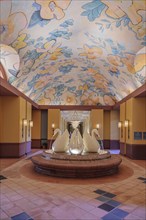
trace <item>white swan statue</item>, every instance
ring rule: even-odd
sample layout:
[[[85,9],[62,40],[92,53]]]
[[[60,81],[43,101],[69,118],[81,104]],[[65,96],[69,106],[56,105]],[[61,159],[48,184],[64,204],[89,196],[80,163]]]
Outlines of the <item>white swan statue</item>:
[[[104,151],[101,138],[97,129],[92,129],[91,135],[92,133],[92,138],[94,138],[98,141],[99,141],[98,143],[99,145],[98,153],[101,154],[105,154],[109,152],[105,150]],[[101,143],[100,145],[99,142]]]
[[[70,139],[69,146],[69,150],[71,154],[73,154],[77,155],[82,153],[84,147],[83,142],[82,136],[81,135],[77,127],[73,132]]]
[[[91,135],[85,130],[83,135],[84,147],[84,152],[97,153],[98,153],[98,152],[100,148],[100,146],[94,135],[93,136],[89,136]]]
[[[57,128],[58,129],[55,129],[53,137],[57,135],[58,135],[54,142],[53,141],[52,148],[53,152],[66,152],[68,150],[69,138],[69,134],[67,128],[61,136],[61,130]]]

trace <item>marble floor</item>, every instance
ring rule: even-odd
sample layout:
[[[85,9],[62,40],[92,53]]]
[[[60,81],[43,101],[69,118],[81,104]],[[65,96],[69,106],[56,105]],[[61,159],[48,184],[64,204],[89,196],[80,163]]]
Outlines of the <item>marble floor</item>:
[[[19,159],[0,159],[0,166],[1,171],[0,176],[0,220],[7,220],[11,219],[16,220],[61,220],[119,220],[123,219],[128,220],[146,220],[146,161],[131,160],[118,154],[122,158],[122,162],[119,168],[119,172],[111,176],[89,179],[72,179],[58,178],[41,175],[37,173],[33,170],[33,165],[30,159],[31,154]],[[115,154],[118,152],[110,152]],[[38,153],[41,153],[40,149]]]

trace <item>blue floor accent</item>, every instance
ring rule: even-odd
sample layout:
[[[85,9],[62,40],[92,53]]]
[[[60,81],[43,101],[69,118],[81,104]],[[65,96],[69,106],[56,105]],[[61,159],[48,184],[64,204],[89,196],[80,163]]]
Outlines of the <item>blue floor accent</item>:
[[[99,189],[98,189],[94,191],[95,193],[100,194],[101,194],[101,195],[106,193],[107,192]]]
[[[143,180],[145,180],[146,182],[146,178],[142,177],[138,177],[138,179]]]
[[[0,176],[0,180],[7,179],[5,176],[1,175]]]
[[[117,201],[113,200],[110,200],[106,203],[115,207],[119,206],[121,203]]]
[[[108,204],[105,203],[97,207],[102,209],[109,212],[110,211],[114,209],[115,207],[112,206]]]
[[[105,202],[109,201],[110,198],[104,197],[105,196],[102,196],[95,198],[100,201]]]
[[[126,217],[129,213],[121,209],[117,208],[112,211],[110,212],[113,214],[121,218],[122,218]]]
[[[112,198],[116,196],[115,194],[109,193],[105,193],[104,196],[107,197]]]
[[[12,217],[10,218],[13,220],[34,220],[25,212],[23,212],[19,214]]]
[[[121,220],[123,219],[119,217],[114,215],[115,214],[109,213],[103,217],[102,216],[102,220]]]

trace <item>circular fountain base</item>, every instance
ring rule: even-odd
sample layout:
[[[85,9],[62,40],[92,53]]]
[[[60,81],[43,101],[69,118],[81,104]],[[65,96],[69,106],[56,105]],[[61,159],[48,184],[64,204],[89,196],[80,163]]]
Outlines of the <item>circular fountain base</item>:
[[[63,153],[45,153],[38,155],[32,157],[31,160],[33,162],[35,171],[46,175],[58,177],[79,178],[90,178],[103,176],[110,175],[118,172],[118,168],[122,160],[118,155],[112,155],[108,153],[101,155],[94,153],[90,153],[83,155],[71,155]]]

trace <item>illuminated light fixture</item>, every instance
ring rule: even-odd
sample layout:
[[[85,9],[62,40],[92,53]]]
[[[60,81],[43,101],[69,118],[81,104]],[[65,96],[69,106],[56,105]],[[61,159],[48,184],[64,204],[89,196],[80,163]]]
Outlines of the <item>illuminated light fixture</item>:
[[[52,126],[52,129],[54,135],[54,131],[55,125],[53,122],[51,126]]]
[[[23,119],[23,126],[26,127],[27,125],[27,119]]]
[[[126,120],[124,122],[124,127],[128,127],[129,126],[129,122],[130,121]]]
[[[27,119],[23,119],[22,122],[22,139],[24,136],[24,130],[27,125]]]
[[[33,127],[33,121],[30,120],[29,122],[29,126],[32,127]]]
[[[98,130],[100,127],[100,126],[97,122],[96,127]]]
[[[33,121],[31,119],[29,122],[29,134],[28,134],[30,138],[30,133],[31,129],[33,126]]]
[[[121,138],[123,138],[123,128],[121,120],[119,123],[118,121],[118,127],[121,131]]]
[[[125,128],[128,128],[128,140],[130,137],[130,131],[129,124],[129,120],[125,120],[124,124]]]
[[[122,126],[122,122],[120,122],[122,121],[118,122],[118,128],[121,128]]]

